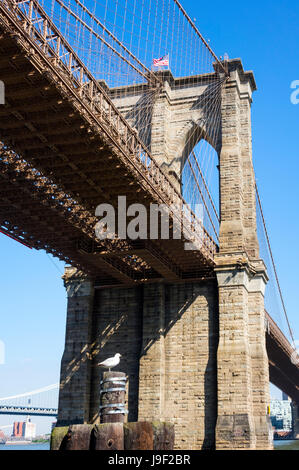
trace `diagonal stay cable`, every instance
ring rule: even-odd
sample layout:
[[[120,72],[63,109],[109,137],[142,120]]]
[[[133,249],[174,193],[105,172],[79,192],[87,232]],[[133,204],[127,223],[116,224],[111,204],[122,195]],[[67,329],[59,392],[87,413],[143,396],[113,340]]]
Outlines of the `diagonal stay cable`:
[[[92,19],[112,38],[112,40],[116,42],[144,71],[139,70],[135,65],[119,52],[108,42],[102,37],[90,26],[84,21],[74,12],[60,0],[56,0],[65,10],[87,29],[91,33],[98,39],[107,47],[111,49],[113,53],[117,55],[121,59],[147,80],[155,82],[160,81],[154,75],[150,69],[149,69],[128,49],[126,47],[122,42],[118,40],[116,36],[97,19],[95,15],[86,8],[79,0],[74,0],[90,17]]]
[[[198,190],[200,194],[209,219],[211,224],[217,240],[218,240],[218,234],[214,224],[209,210],[206,203],[204,196],[202,192],[197,178],[192,165],[189,158],[188,157],[187,161],[189,165]]]
[[[203,174],[196,156],[194,151],[193,149],[192,154],[193,156],[198,170],[204,185],[206,191],[209,199],[218,222],[220,222],[220,219],[216,208],[209,190],[206,182],[205,177]]]

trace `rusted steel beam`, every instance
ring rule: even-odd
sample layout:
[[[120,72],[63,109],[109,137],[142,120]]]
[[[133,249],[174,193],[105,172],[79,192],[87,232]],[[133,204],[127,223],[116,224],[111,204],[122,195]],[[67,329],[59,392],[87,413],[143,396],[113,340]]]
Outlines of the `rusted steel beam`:
[[[42,135],[40,132],[33,132],[26,136],[25,132],[22,134],[17,132],[10,135],[10,140],[13,140],[14,144],[24,151],[25,150],[31,150],[46,147],[50,145],[58,145],[62,144],[64,148],[68,145],[73,145],[77,143],[84,146],[89,144],[84,142],[84,138],[77,134],[72,134],[71,129],[66,129],[65,134],[57,135],[54,134],[49,136]],[[7,136],[6,136],[1,133],[2,138],[8,140]],[[43,141],[39,141],[36,137],[41,138],[46,140]]]
[[[60,248],[65,250],[67,245],[69,245],[73,253],[77,251],[76,246],[76,241],[80,232],[78,230],[77,234],[73,231],[72,235],[73,239],[72,242],[69,236],[64,242],[65,235],[67,235],[56,228],[60,226],[60,222],[57,217],[52,220],[48,217],[46,217],[47,223],[45,221],[45,214],[43,214],[39,217],[30,211],[26,211],[23,205],[19,205],[20,212],[25,215],[25,219],[23,221],[19,218],[23,226],[26,226],[26,230],[30,233],[37,232],[36,237],[42,242],[58,244]],[[124,263],[120,260],[111,259],[108,255],[105,259],[100,260],[95,257],[91,257],[87,262],[103,270],[109,274],[114,278],[126,284],[132,284],[136,280],[142,278],[142,272],[139,272],[139,269],[137,265],[134,266],[134,270],[129,266]],[[45,231],[41,231],[42,224],[45,228]],[[32,223],[30,223],[30,217],[34,217]]]
[[[20,53],[19,49],[14,46],[12,51],[6,48],[5,49],[5,55],[3,54],[1,55],[0,60],[0,65],[1,69],[5,67],[5,66],[12,65],[12,64],[20,66],[21,65],[26,64],[26,59],[23,54]],[[18,51],[15,54],[14,51]]]
[[[34,70],[32,70],[32,68],[29,64],[25,64],[27,65],[23,67],[21,71],[15,71],[15,73],[13,73],[11,67],[7,68],[8,69],[1,68],[0,76],[2,81],[5,83],[5,86],[19,84],[22,79],[28,80],[29,78],[29,83],[33,83],[34,82],[30,80],[35,78],[38,83],[39,87],[41,82],[38,72]]]
[[[41,135],[48,139],[50,135],[54,141],[55,136],[59,136],[59,139],[68,138],[77,136],[80,131],[80,127],[77,128],[70,125],[66,127],[60,126],[54,126],[47,129],[43,128],[44,129],[38,128],[29,132],[28,128],[24,130],[24,124],[21,129],[19,128],[14,128],[15,132],[12,131],[13,127],[9,127],[10,131],[8,135],[13,136],[13,137],[17,143],[19,139],[22,143],[23,139],[27,142],[27,140],[41,136]],[[0,129],[6,130],[5,125]]]
[[[59,211],[62,217],[67,216],[71,224],[77,224],[77,232],[74,233],[74,238],[78,239],[78,234],[85,230],[87,235],[95,238],[94,229],[97,219],[86,210],[75,213],[70,212],[68,205],[64,208],[59,202],[61,193],[62,198],[67,202],[68,198],[61,190],[56,190],[54,185],[53,187],[42,178],[34,175],[34,171],[27,167],[27,173],[24,174],[24,169],[26,172],[26,164],[21,165],[17,165],[14,180],[14,184],[18,184],[18,180],[21,181],[23,191],[25,190],[24,181],[27,176],[28,196],[31,198],[38,195],[38,200],[36,203],[41,202],[39,198],[43,196],[45,205],[50,204],[54,210]],[[38,231],[41,226],[45,226],[45,231],[57,233],[57,239],[61,236],[55,227],[55,225],[60,224],[64,227],[66,223],[58,219],[57,216],[53,217],[52,225],[43,214],[39,217],[31,201],[30,210],[24,203],[24,197],[21,197],[17,203],[15,199],[10,200],[8,196],[6,198],[9,205],[14,204],[20,211],[20,213],[26,215],[27,225],[29,217],[33,217],[33,226]],[[118,278],[129,279],[130,267],[121,266],[120,262],[111,261],[108,259],[104,259],[102,265],[109,269],[109,273],[113,272]],[[13,162],[13,156],[7,155],[7,161],[10,161],[10,169],[0,163],[1,175],[5,177],[5,172],[12,173],[11,169]],[[38,180],[40,180],[40,186],[31,186]],[[48,197],[55,194],[55,199]],[[43,188],[49,192],[43,193]],[[23,173],[21,175],[21,169],[23,165]],[[108,244],[104,241],[103,247]],[[77,222],[73,217],[77,217]],[[37,195],[35,193],[38,191]]]
[[[30,111],[30,113],[38,111],[43,112],[50,110],[54,113],[56,111],[52,109],[54,106],[59,107],[56,110],[59,114],[59,108],[65,109],[66,107],[66,103],[64,103],[61,97],[57,93],[57,97],[50,99],[37,101],[39,102],[32,103],[32,101],[23,101],[17,104],[14,104],[8,107],[5,105],[0,110],[0,116],[7,116],[8,113],[12,113],[16,112],[18,113],[26,111],[26,113]],[[74,110],[69,106],[70,112]]]
[[[50,88],[48,83],[39,83],[38,85],[34,84],[31,86],[24,87],[23,84],[18,85],[14,84],[14,86],[10,85],[6,86],[6,91],[7,99],[12,100],[21,99],[22,101],[29,98],[32,100],[38,100],[42,99],[45,100],[50,99],[54,96],[56,96],[56,92],[51,88]]]
[[[128,249],[123,248],[122,250],[117,249],[111,252],[106,251],[97,247],[97,243],[90,247],[90,252],[95,253],[97,257],[105,258],[110,255],[121,257],[125,255],[136,255],[142,259],[158,273],[160,274],[160,277],[170,280],[178,280],[182,277],[182,273],[178,267],[166,255],[161,252],[157,246],[154,247],[152,242],[145,240],[138,240],[131,244],[133,246]]]
[[[7,128],[18,128],[22,126],[26,125],[26,123],[30,123],[35,126],[39,125],[38,126],[40,130],[48,129],[49,124],[55,124],[55,127],[61,127],[61,123],[64,123],[68,125],[80,126],[84,121],[77,115],[70,111],[70,107],[64,107],[60,106],[59,112],[53,110],[46,112],[26,112],[26,117],[21,117],[17,121],[15,116],[9,114],[9,113],[17,110],[12,106],[10,107],[5,107],[6,111],[5,118],[3,113],[0,118],[1,125],[5,130],[5,126],[7,123]]]

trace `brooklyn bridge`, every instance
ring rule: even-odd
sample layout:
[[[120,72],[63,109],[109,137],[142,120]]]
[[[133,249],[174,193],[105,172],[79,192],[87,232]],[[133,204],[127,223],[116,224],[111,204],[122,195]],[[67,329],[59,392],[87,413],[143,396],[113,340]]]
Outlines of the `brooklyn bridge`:
[[[272,449],[272,439],[269,412],[269,381],[282,390],[293,400],[295,436],[299,436],[299,362],[276,270],[252,163],[251,105],[256,85],[253,71],[245,71],[241,59],[218,58],[178,0],[112,0],[0,0],[0,78],[5,88],[5,104],[0,105],[0,231],[31,248],[44,250],[68,264],[63,277],[68,297],[65,350],[62,358],[57,426],[98,422],[101,372],[97,365],[100,358],[122,353],[121,370],[128,375],[128,421],[160,420],[175,423],[175,449]],[[113,206],[118,223],[115,232],[100,237],[95,229],[99,221],[97,207]],[[134,225],[135,237],[120,232],[119,219],[129,206],[128,218]],[[270,299],[275,290],[288,328],[284,333]],[[150,218],[152,206],[158,207],[158,229],[153,235]],[[162,235],[164,211],[168,214],[168,236]],[[142,207],[146,209],[146,219],[136,218]],[[125,197],[127,207],[119,206],[120,196]]]

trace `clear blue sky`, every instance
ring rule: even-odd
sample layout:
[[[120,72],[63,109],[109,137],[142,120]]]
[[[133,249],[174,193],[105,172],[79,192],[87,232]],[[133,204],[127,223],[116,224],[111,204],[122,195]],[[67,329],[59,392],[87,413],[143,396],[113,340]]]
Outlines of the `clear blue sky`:
[[[254,163],[268,227],[284,296],[295,338],[299,340],[298,301],[298,237],[299,223],[297,218],[299,193],[298,175],[299,171],[298,146],[299,107],[290,103],[290,85],[293,80],[299,80],[298,37],[299,2],[269,0],[245,2],[216,0],[209,2],[183,0],[182,3],[205,37],[211,39],[211,45],[218,56],[227,52],[230,58],[241,57],[245,69],[254,71],[258,88],[255,94],[252,110]],[[0,366],[0,397],[37,388],[57,382],[59,378],[60,361],[64,344],[66,309],[65,293],[61,277],[64,265],[55,259],[58,270],[45,253],[30,250],[0,234],[1,265],[0,269],[1,317],[0,339],[6,344],[6,363]],[[47,430],[45,423],[53,421],[39,418],[39,433]],[[0,416],[0,425],[10,423],[12,419]]]

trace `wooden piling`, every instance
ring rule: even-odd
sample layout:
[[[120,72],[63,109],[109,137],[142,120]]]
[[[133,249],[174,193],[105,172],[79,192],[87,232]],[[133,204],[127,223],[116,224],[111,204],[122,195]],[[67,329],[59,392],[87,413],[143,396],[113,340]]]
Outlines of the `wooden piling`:
[[[89,450],[90,446],[91,432],[93,427],[92,425],[84,424],[80,424],[78,425],[70,425],[67,433],[63,441],[62,441],[60,449],[63,450]]]
[[[101,384],[101,406],[100,410],[101,418],[101,423],[123,423],[125,419],[125,394],[126,374],[122,372],[109,371],[103,373],[103,378]]]
[[[170,423],[162,422],[152,422],[153,429],[154,435],[154,450],[173,450],[174,446],[175,433],[174,428],[174,424]]]
[[[92,450],[124,450],[124,436],[123,423],[103,423],[95,426],[92,433],[91,446]]]
[[[154,438],[153,427],[151,422],[132,422],[124,424],[124,446],[125,450],[153,450],[154,446]]]
[[[104,423],[93,426],[88,424],[72,425],[69,427],[53,428],[51,439],[51,450],[154,450],[173,450],[174,446],[174,425],[170,423],[160,422],[135,422],[125,423],[119,422],[117,423]]]

